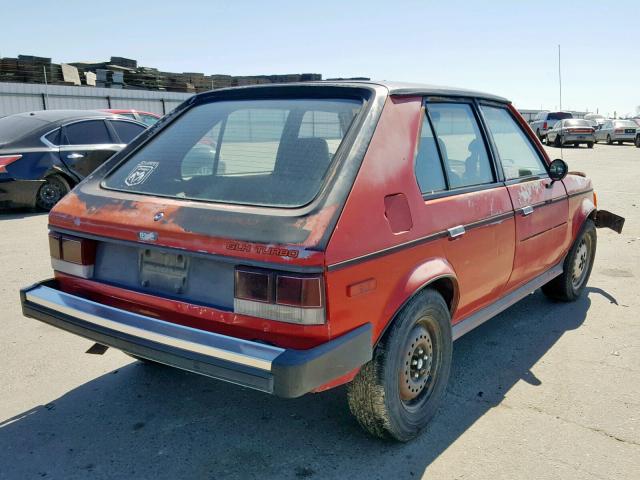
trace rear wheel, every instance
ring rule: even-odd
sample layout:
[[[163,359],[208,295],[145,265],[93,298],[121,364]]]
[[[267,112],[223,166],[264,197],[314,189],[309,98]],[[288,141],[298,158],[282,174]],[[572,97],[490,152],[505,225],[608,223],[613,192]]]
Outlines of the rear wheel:
[[[560,136],[561,135],[556,135],[554,145],[557,147],[561,147],[562,145],[562,140]]]
[[[594,147],[594,143],[592,142],[588,142],[587,145],[587,147],[591,149],[592,148]]]
[[[542,288],[543,293],[550,298],[557,300],[569,302],[574,301],[580,296],[588,281],[593,265],[596,250],[597,238],[595,225],[591,219],[587,219],[580,235],[579,235],[564,261],[563,269],[563,273],[546,284]]]
[[[451,365],[452,343],[449,309],[441,295],[434,290],[426,289],[410,301],[401,311],[375,350],[373,359],[363,367],[348,387],[348,398],[350,410],[363,428],[371,434],[383,438],[392,438],[399,441],[407,441],[418,435],[436,413],[446,390]]]
[[[64,177],[57,175],[53,175],[46,178],[44,184],[39,189],[36,195],[36,204],[38,208],[48,211],[71,190],[69,183]]]
[[[609,146],[610,145],[613,143],[611,139],[611,136],[608,134],[606,138],[606,142]]]
[[[618,141],[618,145],[622,145],[623,143],[623,141]]]
[[[635,144],[636,148],[640,148],[640,135],[637,135],[635,139]]]

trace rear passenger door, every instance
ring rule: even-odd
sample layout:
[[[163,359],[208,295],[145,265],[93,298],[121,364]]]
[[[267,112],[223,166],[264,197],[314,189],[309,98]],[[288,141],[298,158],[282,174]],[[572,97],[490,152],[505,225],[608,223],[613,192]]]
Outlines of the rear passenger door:
[[[103,119],[79,121],[65,125],[62,129],[62,144],[60,148],[60,155],[63,162],[71,172],[81,179],[87,176],[122,147],[118,139],[114,138]]]
[[[447,240],[444,244],[445,256],[455,270],[460,289],[460,296],[454,323],[491,302],[504,289],[512,270],[515,245],[513,211],[509,195],[499,176],[480,122],[476,104],[472,101],[449,100],[443,99],[431,100],[427,98],[415,168],[417,180],[424,198],[424,207],[422,214],[434,224],[434,230],[444,228]]]
[[[507,287],[514,288],[530,280],[552,267],[560,261],[568,241],[568,200],[565,188],[562,182],[551,183],[542,154],[536,147],[508,108],[502,105],[482,104],[480,108],[487,126],[505,178],[505,182],[515,211],[516,237],[516,247],[513,271]]]

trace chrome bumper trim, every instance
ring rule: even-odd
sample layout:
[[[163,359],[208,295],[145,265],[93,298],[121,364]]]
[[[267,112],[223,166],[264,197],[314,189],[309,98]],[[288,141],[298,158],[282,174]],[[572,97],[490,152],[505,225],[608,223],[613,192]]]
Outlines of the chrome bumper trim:
[[[25,299],[29,302],[80,320],[128,335],[169,346],[270,372],[272,367],[272,362],[285,350],[278,347],[240,339],[192,328],[172,323],[105,305],[41,285],[25,292]]]

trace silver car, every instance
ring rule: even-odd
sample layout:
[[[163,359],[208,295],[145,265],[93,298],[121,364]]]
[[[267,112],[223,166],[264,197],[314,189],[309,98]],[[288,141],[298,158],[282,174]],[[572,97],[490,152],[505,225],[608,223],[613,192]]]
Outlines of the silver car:
[[[543,140],[547,133],[558,121],[573,118],[572,113],[560,111],[556,112],[542,111],[537,114],[535,118],[529,125],[541,141]]]
[[[608,120],[600,129],[596,131],[596,142],[601,141],[605,141],[609,145],[616,141],[620,144],[627,142],[635,143],[636,135],[639,129],[636,123],[631,120]]]
[[[582,144],[586,144],[588,148],[593,148],[595,141],[595,130],[590,121],[582,119],[568,119],[559,121],[554,124],[553,128],[548,131],[546,137],[546,141],[547,145],[552,145],[559,147],[569,144],[576,146]]]

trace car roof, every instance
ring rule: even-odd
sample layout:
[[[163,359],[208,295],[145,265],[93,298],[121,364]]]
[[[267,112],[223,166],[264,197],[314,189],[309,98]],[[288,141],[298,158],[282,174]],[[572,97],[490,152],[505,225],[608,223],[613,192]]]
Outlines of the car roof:
[[[12,117],[18,117],[31,118],[39,120],[42,122],[51,123],[60,123],[71,119],[80,118],[109,118],[115,115],[105,112],[90,110],[73,110],[69,109],[67,110],[46,110],[25,112],[12,115]]]
[[[365,86],[378,87],[383,87],[387,89],[389,95],[398,96],[433,96],[466,97],[479,98],[493,101],[501,103],[510,103],[509,100],[503,97],[483,92],[459,88],[426,84],[387,81],[359,80],[323,80],[325,81],[279,83],[243,86],[218,89],[208,92],[202,93],[223,93],[226,91],[236,91],[241,90],[245,91],[275,88],[310,87],[325,87],[329,86],[340,87],[361,87]]]
[[[135,109],[102,109],[99,111],[104,112],[113,113],[117,114],[126,113],[137,113],[145,115],[150,115],[158,118],[162,118],[158,114],[151,112],[144,111]]]

